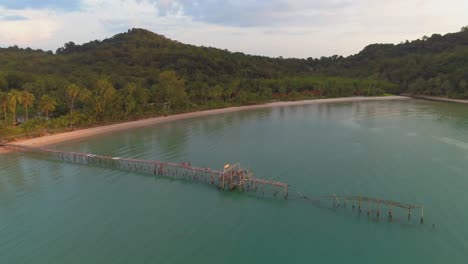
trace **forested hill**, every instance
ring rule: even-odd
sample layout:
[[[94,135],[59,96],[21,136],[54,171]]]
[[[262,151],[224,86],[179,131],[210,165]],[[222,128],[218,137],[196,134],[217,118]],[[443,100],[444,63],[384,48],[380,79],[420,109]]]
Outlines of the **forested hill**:
[[[45,116],[55,117],[51,121],[46,117],[48,125],[59,127],[84,126],[177,112],[270,101],[274,99],[290,100],[308,98],[362,95],[381,95],[385,93],[413,93],[468,98],[468,28],[464,27],[460,32],[443,35],[436,34],[416,40],[399,44],[375,44],[367,46],[358,54],[347,57],[337,56],[302,59],[290,59],[255,56],[213,48],[201,47],[180,43],[143,29],[133,29],[102,41],[94,41],[81,45],[69,42],[55,52],[17,48],[19,47],[0,48],[0,108],[3,114],[0,129],[17,122],[17,115],[27,120],[31,112],[36,121]]]
[[[90,63],[96,66],[96,62],[105,60],[115,65],[141,67],[145,69],[162,70],[174,70],[188,79],[211,78],[219,76],[229,79],[236,77],[261,78],[278,78],[283,77],[287,74],[295,74],[303,70],[304,63],[298,59],[281,60],[258,56],[248,56],[242,53],[232,53],[226,50],[194,46],[180,43],[143,29],[133,29],[128,32],[116,35],[112,38],[100,42],[96,41],[79,46],[70,43],[57,50],[57,54],[77,55],[70,59],[77,65]]]
[[[437,95],[461,98],[468,98],[468,27],[463,27],[460,32],[443,35],[434,34],[430,37],[425,36],[420,39],[395,45],[391,44],[375,44],[367,46],[358,54],[344,58],[337,58],[333,63],[329,63],[321,72],[329,75],[352,76],[374,76],[379,79],[388,81],[398,85],[398,92],[407,92],[411,93]]]
[[[179,76],[184,78],[189,86],[195,85],[193,82],[199,82],[209,86],[224,84],[237,78],[246,79],[276,79],[295,76],[299,73],[307,71],[307,65],[303,60],[293,59],[279,59],[257,56],[250,56],[240,53],[232,53],[228,51],[214,48],[198,47],[177,42],[143,29],[134,29],[102,41],[94,41],[81,45],[75,45],[72,41],[57,50],[56,55],[46,52],[13,48],[4,49],[0,51],[0,71],[14,73],[21,76],[22,81],[12,83],[12,87],[17,87],[32,79],[33,74],[40,78],[45,75],[49,75],[69,81],[92,85],[97,78],[106,77],[118,88],[122,87],[129,82],[135,82],[148,88],[155,83],[160,72],[170,70],[175,71]]]
[[[346,77],[360,80],[370,78],[374,80],[388,81],[399,86],[389,86],[392,92],[411,92],[458,97],[468,97],[465,93],[468,68],[468,31],[466,27],[459,32],[442,35],[436,34],[413,41],[399,44],[372,44],[363,49],[360,53],[346,58],[339,56],[323,57],[319,59],[288,59],[246,55],[213,48],[199,47],[180,43],[143,29],[133,29],[102,41],[93,41],[79,46],[71,42],[67,43],[55,53],[12,47],[0,50],[0,90],[6,90],[21,87],[27,83],[33,82],[46,76],[61,79],[65,82],[75,82],[90,87],[98,78],[107,77],[119,89],[129,82],[137,83],[149,88],[156,83],[159,73],[166,70],[174,71],[186,80],[189,89],[198,86],[226,85],[233,81],[246,81],[248,86],[255,86],[260,84],[249,84],[253,80],[281,80],[294,77]],[[319,89],[315,81],[303,87],[299,84],[285,84],[288,91]],[[282,84],[270,87],[276,92]]]

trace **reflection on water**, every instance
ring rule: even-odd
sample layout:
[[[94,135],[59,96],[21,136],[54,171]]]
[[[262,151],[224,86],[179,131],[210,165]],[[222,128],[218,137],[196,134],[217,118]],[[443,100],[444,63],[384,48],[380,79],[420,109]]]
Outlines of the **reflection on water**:
[[[371,219],[352,211],[317,207],[300,200],[267,200],[234,193],[224,193],[208,186],[112,170],[39,160],[17,154],[0,157],[0,263],[238,263],[240,256],[249,262],[268,263],[376,263],[420,262],[429,263],[465,263],[468,256],[468,229],[464,224],[468,219],[467,203],[468,172],[468,105],[409,100],[397,101],[353,102],[330,104],[317,104],[246,111],[194,118],[59,144],[53,148],[117,156],[185,162],[219,169],[227,162],[240,162],[254,171],[257,177],[280,180],[289,183],[292,189],[310,195],[336,194],[370,196],[424,205],[427,225],[408,225],[405,213],[396,213],[393,223]]]

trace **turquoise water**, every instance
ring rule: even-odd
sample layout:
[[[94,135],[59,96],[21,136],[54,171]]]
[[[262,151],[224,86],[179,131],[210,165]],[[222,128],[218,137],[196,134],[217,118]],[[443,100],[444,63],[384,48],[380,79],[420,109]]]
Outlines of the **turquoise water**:
[[[370,196],[424,205],[425,224],[418,225],[418,212],[414,212],[412,221],[408,222],[405,211],[395,210],[393,223],[383,219],[377,221],[350,209],[320,207],[303,200],[281,200],[263,199],[237,193],[223,193],[210,186],[127,172],[40,160],[16,154],[0,157],[0,263],[311,263],[466,263],[468,259],[468,135],[468,105],[409,100],[321,104],[256,110],[195,118],[70,142],[53,148],[146,159],[189,162],[201,166],[220,168],[227,162],[240,162],[254,171],[257,177],[279,180],[290,184],[294,190],[313,195],[329,194]]]

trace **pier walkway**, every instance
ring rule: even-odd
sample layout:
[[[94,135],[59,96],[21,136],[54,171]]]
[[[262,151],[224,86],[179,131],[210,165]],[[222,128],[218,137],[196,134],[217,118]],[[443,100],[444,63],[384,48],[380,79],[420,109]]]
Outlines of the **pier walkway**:
[[[107,156],[76,152],[71,152],[39,147],[32,147],[15,144],[0,144],[2,146],[20,152],[39,156],[43,158],[80,164],[97,166],[157,175],[174,178],[203,182],[218,186],[221,190],[234,190],[256,192],[266,195],[270,194],[275,197],[279,196],[288,197],[288,185],[281,182],[255,178],[250,170],[244,169],[238,164],[232,165],[226,164],[223,170],[218,170],[193,166],[189,163],[178,163],[118,157]]]
[[[182,179],[201,182],[217,186],[220,190],[231,191],[236,190],[242,192],[251,192],[263,197],[267,196],[271,196],[275,198],[288,198],[288,184],[282,182],[263,179],[254,177],[252,172],[241,167],[239,163],[234,165],[226,164],[222,170],[218,170],[193,166],[189,163],[179,163],[117,157],[98,155],[86,153],[62,151],[48,148],[23,146],[18,144],[0,143],[0,147],[5,147],[16,151],[54,160],[94,166],[104,167],[122,170],[163,176],[178,179]],[[423,206],[361,196],[340,196],[334,195],[313,197],[304,195],[298,192],[298,197],[302,199],[318,201],[331,201],[334,208],[341,207],[346,208],[349,204],[353,210],[356,206],[359,213],[366,211],[369,216],[373,211],[379,219],[381,212],[381,206],[385,206],[388,210],[388,215],[389,219],[393,219],[393,208],[401,208],[407,211],[410,220],[412,210],[420,209],[420,223],[424,222],[423,213]]]

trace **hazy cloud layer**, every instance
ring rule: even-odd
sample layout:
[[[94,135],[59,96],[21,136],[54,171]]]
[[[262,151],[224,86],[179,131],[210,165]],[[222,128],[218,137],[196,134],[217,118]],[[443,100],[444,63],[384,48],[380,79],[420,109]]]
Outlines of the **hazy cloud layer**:
[[[7,8],[14,9],[37,8],[54,8],[68,10],[76,9],[79,5],[79,1],[67,0],[0,0],[0,6]]]
[[[160,6],[164,13],[165,10],[177,10],[191,17],[195,20],[214,24],[245,27],[266,26],[275,26],[289,24],[295,24],[311,22],[316,24],[320,22],[324,15],[330,11],[336,11],[352,4],[350,0],[329,0],[325,1],[311,0],[249,0],[245,1],[225,0],[201,0],[197,1],[183,0],[161,0],[155,2]]]
[[[414,39],[437,32],[442,33],[456,31],[468,23],[466,12],[468,8],[468,0],[448,0],[443,2],[436,0],[418,0],[414,1],[400,0],[387,1],[381,0],[307,0],[246,0],[242,1],[226,0],[88,0],[73,1],[31,0],[0,0],[0,46],[16,45],[55,50],[69,40],[78,43],[105,38],[133,27],[145,28],[183,42],[269,56],[300,57],[316,57],[336,54],[347,55],[356,53],[367,44],[387,42],[396,43],[409,39]]]

